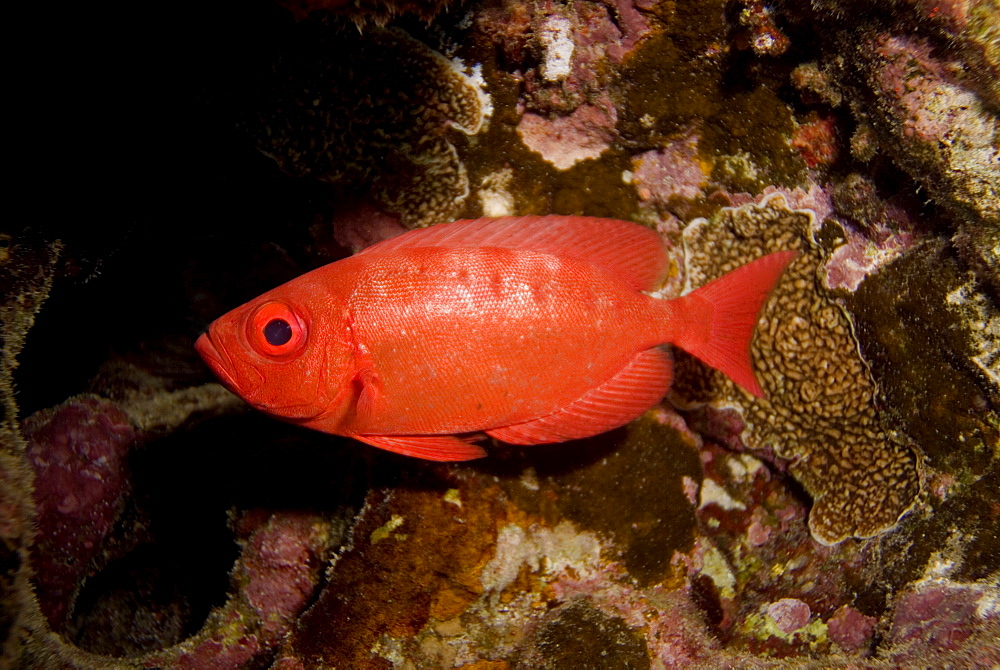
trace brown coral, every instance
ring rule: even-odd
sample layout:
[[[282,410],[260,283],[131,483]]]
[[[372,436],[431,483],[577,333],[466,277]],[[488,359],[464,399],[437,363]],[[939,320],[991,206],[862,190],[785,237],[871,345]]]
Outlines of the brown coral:
[[[824,257],[810,242],[815,215],[809,210],[790,210],[783,195],[773,193],[758,204],[723,210],[710,221],[699,218],[684,231],[690,286],[700,285],[768,252],[784,249],[800,249],[803,253],[790,267],[763,312],[752,351],[754,363],[768,398],[755,400],[717,373],[711,373],[715,406],[738,408],[746,424],[741,440],[752,449],[772,448],[777,455],[790,461],[789,470],[815,500],[808,524],[815,540],[832,545],[848,537],[870,537],[891,528],[914,501],[919,489],[916,457],[911,449],[890,439],[881,426],[875,407],[875,386],[861,357],[848,316],[815,280]],[[690,379],[679,384],[680,392],[688,401],[696,399]]]
[[[303,23],[291,34],[265,84],[257,109],[247,125],[261,151],[274,159],[282,170],[294,176],[311,176],[319,181],[370,185],[371,193],[385,206],[402,216],[404,224],[414,227],[452,219],[469,193],[466,171],[448,134],[452,127],[470,135],[480,131],[489,105],[473,81],[444,57],[399,29],[370,29],[363,34]]]

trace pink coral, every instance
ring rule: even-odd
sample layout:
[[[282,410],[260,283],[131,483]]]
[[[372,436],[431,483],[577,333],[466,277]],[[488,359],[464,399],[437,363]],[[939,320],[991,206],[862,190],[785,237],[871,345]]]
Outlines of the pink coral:
[[[847,652],[858,652],[866,649],[872,644],[875,623],[875,619],[864,615],[849,605],[843,605],[837,609],[827,622],[829,637],[839,646]]]
[[[622,32],[621,41],[608,45],[608,54],[614,62],[620,63],[632,50],[650,31],[649,23],[638,9],[650,9],[656,4],[645,0],[634,1],[628,0],[612,0],[618,19],[617,23]]]
[[[767,611],[768,616],[775,622],[776,627],[784,633],[790,634],[807,625],[811,616],[811,611],[808,605],[800,600],[792,598],[783,598],[769,605]]]
[[[752,515],[753,519],[750,524],[747,530],[747,539],[751,545],[757,547],[765,545],[771,539],[771,527],[762,523],[763,514],[761,508],[755,508]]]
[[[596,158],[609,148],[615,133],[617,114],[613,105],[588,105],[579,107],[569,115],[549,119],[542,115],[526,111],[517,127],[518,132],[527,147],[541,154],[543,158],[561,170],[569,169],[579,161]]]
[[[248,602],[253,607],[266,630],[273,635],[284,631],[292,620],[303,608],[315,589],[319,569],[321,544],[317,540],[316,517],[303,513],[275,514],[269,523],[251,536],[240,570],[248,581],[244,592]]]
[[[923,588],[915,588],[901,595],[896,605],[890,636],[894,644],[913,641],[919,641],[944,650],[954,650],[972,635],[973,628],[978,625],[977,602],[982,595],[978,590],[942,583],[930,582]]]
[[[893,96],[903,115],[904,133],[924,141],[934,141],[950,132],[952,124],[959,120],[956,116],[960,110],[954,107],[958,102],[951,97],[961,92],[947,88],[952,79],[944,63],[933,58],[929,44],[896,37],[889,37],[882,41],[879,48],[887,63],[881,72],[881,82],[884,91]]]
[[[845,289],[852,292],[857,290],[863,280],[868,276],[902,255],[920,241],[907,220],[900,214],[899,218],[894,217],[868,234],[863,233],[853,226],[844,225],[846,242],[835,250],[828,260],[823,278],[824,285],[832,289]]]
[[[661,149],[646,152],[633,159],[633,182],[641,199],[664,205],[673,197],[687,199],[693,199],[702,195],[702,188],[707,185],[707,178],[697,153],[698,143],[698,135],[692,132],[670,142]]]
[[[28,442],[27,457],[35,472],[34,484],[38,534],[32,552],[36,575],[36,587],[42,610],[53,627],[59,628],[64,622],[79,586],[100,554],[102,541],[111,530],[120,513],[128,487],[127,454],[137,435],[125,414],[116,405],[95,396],[79,396],[54,408],[40,411],[25,420],[22,429]]]

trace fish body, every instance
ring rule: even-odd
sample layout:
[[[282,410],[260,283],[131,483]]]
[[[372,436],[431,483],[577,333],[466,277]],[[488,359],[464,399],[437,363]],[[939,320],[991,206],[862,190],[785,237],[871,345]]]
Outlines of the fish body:
[[[658,234],[635,224],[609,219],[550,216],[461,221],[406,233],[297,278],[218,318],[196,344],[198,351],[226,386],[252,405],[279,418],[325,432],[351,437],[385,449],[433,460],[462,460],[484,455],[475,438],[483,433],[513,444],[536,444],[588,437],[630,422],[664,397],[673,377],[669,344],[677,345],[720,369],[751,392],[761,395],[749,359],[749,345],[762,303],[796,252],[779,252],[755,261],[679,299],[661,301],[644,294],[662,281],[667,261]]]

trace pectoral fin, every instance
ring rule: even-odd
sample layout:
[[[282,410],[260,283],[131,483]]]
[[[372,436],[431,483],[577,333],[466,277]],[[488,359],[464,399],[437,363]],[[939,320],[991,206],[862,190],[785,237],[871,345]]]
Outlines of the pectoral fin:
[[[377,404],[381,396],[381,383],[373,367],[365,365],[357,373],[354,382],[358,390],[356,409],[358,416],[366,420],[375,415]]]

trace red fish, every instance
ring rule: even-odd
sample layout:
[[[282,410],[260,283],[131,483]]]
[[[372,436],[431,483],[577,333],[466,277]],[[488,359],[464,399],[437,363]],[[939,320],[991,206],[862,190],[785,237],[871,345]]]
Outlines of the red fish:
[[[541,444],[588,437],[628,423],[662,400],[672,381],[672,359],[667,344],[678,346],[718,369],[754,395],[763,395],[750,364],[750,342],[762,305],[796,252],[773,252],[675,300],[658,300],[641,293],[655,288],[665,275],[666,260],[660,236],[648,229],[625,221],[571,215],[467,220],[411,231],[298,277],[221,316],[197,341],[196,349],[224,384],[254,407],[285,421],[348,437],[391,451],[437,461],[465,460],[485,455],[476,442],[484,434],[512,444]]]

